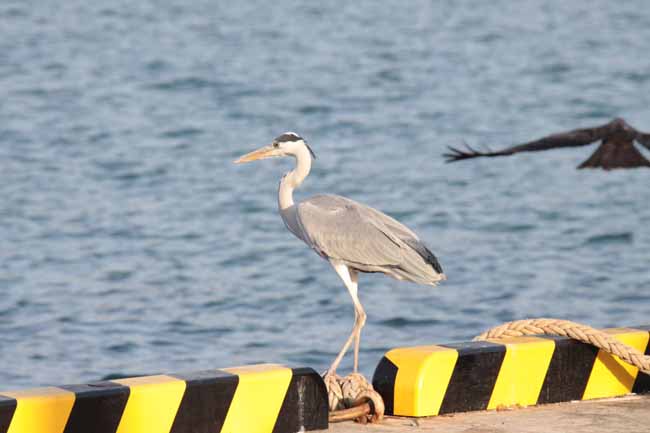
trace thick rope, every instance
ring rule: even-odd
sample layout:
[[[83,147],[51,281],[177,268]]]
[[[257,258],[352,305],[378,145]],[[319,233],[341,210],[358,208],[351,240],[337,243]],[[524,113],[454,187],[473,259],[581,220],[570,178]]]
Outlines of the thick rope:
[[[369,422],[374,423],[378,423],[383,419],[384,409],[384,404],[381,396],[375,391],[370,383],[366,380],[364,376],[358,373],[353,373],[345,377],[335,375],[324,375],[325,384],[328,391],[328,396],[330,411],[329,422],[338,422],[352,419],[364,424]]]
[[[499,339],[529,335],[557,335],[571,338],[594,346],[618,357],[622,360],[638,368],[644,372],[650,372],[650,356],[644,354],[637,349],[620,342],[605,332],[588,326],[565,320],[545,318],[536,319],[520,320],[506,323],[493,328],[474,338],[475,341],[484,341],[490,339]]]

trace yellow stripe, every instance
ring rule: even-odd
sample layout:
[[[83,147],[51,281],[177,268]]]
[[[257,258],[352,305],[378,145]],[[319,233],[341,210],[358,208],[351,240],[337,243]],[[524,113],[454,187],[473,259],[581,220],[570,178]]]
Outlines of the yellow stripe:
[[[638,373],[638,369],[622,361],[617,357],[600,350],[598,354],[586,387],[583,395],[583,399],[590,399],[608,397],[627,394],[631,391]],[[621,328],[603,330],[606,332],[613,335],[616,339],[643,352],[647,345],[649,336],[648,331],[643,331]]]
[[[492,342],[506,344],[506,353],[497,378],[487,409],[496,409],[499,405],[508,406],[519,405],[526,406],[536,404],[555,348],[555,341],[534,337],[517,337],[519,338],[501,339]]]
[[[130,391],[128,400],[116,433],[169,433],[186,387],[185,381],[163,375],[135,378],[121,379],[112,381],[129,387]]]
[[[222,370],[239,376],[239,381],[232,401],[220,433],[263,433],[272,432],[292,376],[292,370],[281,365],[267,364],[260,365],[228,368]]]
[[[454,349],[434,345],[395,349],[388,352],[385,356],[398,367],[394,390],[394,414],[408,416],[430,416],[438,414],[458,357],[458,352]]]
[[[75,393],[55,387],[47,387],[28,390],[8,392],[1,392],[0,394],[17,399],[17,405],[7,433],[62,433],[64,429],[75,400]]]

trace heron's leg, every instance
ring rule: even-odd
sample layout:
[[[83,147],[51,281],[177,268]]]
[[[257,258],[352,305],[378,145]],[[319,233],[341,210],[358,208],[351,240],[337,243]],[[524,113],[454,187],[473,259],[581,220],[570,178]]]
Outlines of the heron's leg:
[[[355,321],[352,332],[338,355],[328,370],[327,374],[334,374],[346,352],[354,339],[358,337],[361,325],[360,316],[364,317],[363,321],[365,322],[365,314],[361,308],[362,315],[359,314],[359,309],[361,305],[358,298],[357,291],[357,286],[356,282],[357,278],[356,271],[352,271],[345,265],[339,262],[331,261],[331,263],[337,273],[343,281],[347,288],[353,300],[355,309]],[[355,373],[356,371],[357,360],[355,355]]]
[[[358,363],[360,342],[361,330],[365,324],[366,320],[366,314],[356,294],[358,287],[358,271],[354,270],[349,271],[351,278],[352,282],[355,287],[355,296],[353,296],[353,300],[355,305],[355,330],[356,334],[355,336],[354,357],[353,372],[357,374],[358,368]]]

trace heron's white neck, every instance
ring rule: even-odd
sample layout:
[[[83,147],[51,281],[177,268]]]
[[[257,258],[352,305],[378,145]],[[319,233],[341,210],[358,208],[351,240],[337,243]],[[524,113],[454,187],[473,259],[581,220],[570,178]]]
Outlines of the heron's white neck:
[[[311,168],[312,158],[310,153],[306,146],[300,146],[294,155],[296,159],[296,167],[285,175],[280,182],[278,197],[279,209],[284,210],[294,205],[293,196],[293,190],[300,186],[309,173]]]

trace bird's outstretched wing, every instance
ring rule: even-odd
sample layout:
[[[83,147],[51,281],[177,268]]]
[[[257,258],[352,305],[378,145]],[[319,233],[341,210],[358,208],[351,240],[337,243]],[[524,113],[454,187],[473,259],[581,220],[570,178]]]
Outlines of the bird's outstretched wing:
[[[636,134],[635,140],[649,150],[650,150],[650,134],[643,133],[637,131],[637,136]]]
[[[450,152],[443,154],[447,162],[453,162],[476,157],[488,157],[505,156],[520,152],[537,151],[541,151],[555,148],[583,146],[587,145],[602,139],[606,136],[612,124],[610,123],[604,125],[590,128],[578,129],[566,132],[550,135],[537,140],[517,145],[497,151],[489,151],[485,152],[479,151],[465,144],[466,149],[448,147]]]

